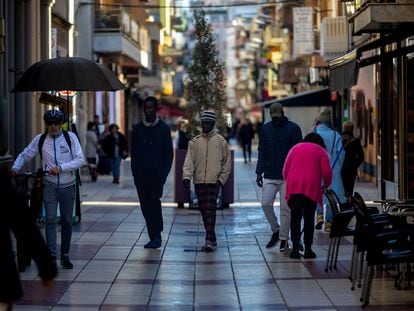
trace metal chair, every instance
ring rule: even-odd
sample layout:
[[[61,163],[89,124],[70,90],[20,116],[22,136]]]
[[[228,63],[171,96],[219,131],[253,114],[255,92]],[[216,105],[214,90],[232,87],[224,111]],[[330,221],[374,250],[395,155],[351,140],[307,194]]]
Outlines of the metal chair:
[[[369,299],[374,271],[374,267],[381,267],[384,265],[397,265],[399,271],[405,270],[398,266],[414,261],[413,238],[413,232],[405,227],[400,227],[399,222],[395,222],[390,215],[377,213],[377,209],[367,207],[361,196],[355,192],[353,199],[356,218],[356,229],[354,237],[354,244],[357,256],[353,257],[352,284],[351,290],[354,289],[357,276],[357,271],[358,261],[360,266],[359,287],[360,286],[364,261],[364,256],[366,253],[366,265],[364,277],[364,282],[360,300],[363,301],[362,308],[369,304]]]
[[[349,209],[348,205],[340,203],[339,199],[334,191],[330,189],[327,189],[324,194],[326,196],[333,211],[333,217],[330,235],[331,240],[329,245],[325,269],[325,272],[337,268],[337,261],[338,257],[341,238],[347,236],[353,236],[355,232],[355,228],[349,227],[350,222],[355,215],[354,209]]]

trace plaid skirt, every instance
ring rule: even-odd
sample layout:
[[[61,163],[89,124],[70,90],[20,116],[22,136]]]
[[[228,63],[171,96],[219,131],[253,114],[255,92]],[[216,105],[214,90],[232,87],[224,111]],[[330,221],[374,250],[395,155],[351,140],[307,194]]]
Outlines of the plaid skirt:
[[[215,226],[216,220],[217,199],[219,188],[216,184],[195,184],[195,192],[197,196],[198,200],[199,209],[201,213],[205,230],[206,230],[206,241],[216,242]]]

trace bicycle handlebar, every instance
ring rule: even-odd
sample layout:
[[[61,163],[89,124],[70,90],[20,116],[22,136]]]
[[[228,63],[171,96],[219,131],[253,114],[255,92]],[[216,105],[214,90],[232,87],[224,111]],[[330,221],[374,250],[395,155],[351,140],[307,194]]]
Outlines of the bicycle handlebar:
[[[44,176],[48,174],[48,171],[38,171],[34,172],[21,172],[23,173],[16,172],[14,176],[17,177],[21,176],[27,178],[35,177],[41,174],[41,176]]]

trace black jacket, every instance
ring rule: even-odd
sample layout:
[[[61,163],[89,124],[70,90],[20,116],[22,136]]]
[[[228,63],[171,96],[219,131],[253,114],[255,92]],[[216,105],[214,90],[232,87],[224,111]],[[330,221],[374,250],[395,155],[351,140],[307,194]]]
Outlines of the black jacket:
[[[115,156],[115,144],[117,144],[119,148],[119,150],[118,155],[122,157],[123,157],[124,151],[128,152],[128,146],[126,138],[122,133],[118,132],[118,140],[117,142],[115,137],[112,133],[107,135],[104,139],[102,143],[102,148],[108,158],[114,158]]]
[[[273,179],[283,179],[282,171],[286,157],[291,148],[302,140],[302,133],[300,128],[296,123],[289,121],[285,116],[279,125],[274,125],[272,121],[268,122],[262,126],[259,137],[258,158],[256,169],[256,174],[264,174],[264,178]]]
[[[171,168],[173,159],[173,150],[170,127],[161,120],[154,126],[146,126],[141,122],[135,125],[133,129],[131,155],[131,164],[132,174],[135,176],[148,174],[155,175],[159,175],[163,178],[167,177]]]
[[[342,166],[342,170],[346,169],[357,170],[359,166],[363,163],[364,159],[364,152],[359,138],[354,137],[352,133],[343,132],[341,135],[345,153],[344,161]]]

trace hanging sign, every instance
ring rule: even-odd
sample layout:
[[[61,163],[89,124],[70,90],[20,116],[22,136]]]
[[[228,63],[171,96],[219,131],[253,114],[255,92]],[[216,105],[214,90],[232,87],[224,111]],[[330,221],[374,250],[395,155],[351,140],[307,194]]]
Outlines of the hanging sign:
[[[67,96],[71,97],[76,95],[76,91],[72,91],[66,90],[64,91],[59,91],[59,95],[63,97]]]

